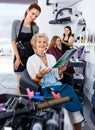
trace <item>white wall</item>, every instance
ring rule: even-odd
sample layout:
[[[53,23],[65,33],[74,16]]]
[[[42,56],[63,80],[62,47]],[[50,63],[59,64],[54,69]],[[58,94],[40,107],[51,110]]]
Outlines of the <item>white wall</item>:
[[[62,37],[63,32],[64,30],[64,26],[65,26],[67,25],[57,25],[49,24],[48,22],[54,18],[54,15],[52,13],[53,9],[52,6],[46,6],[46,0],[39,0],[38,2],[42,9],[42,12],[39,18],[39,19],[38,23],[40,28],[40,32],[44,32],[48,34],[50,38],[54,35],[58,35]],[[88,29],[90,33],[95,34],[95,0],[81,0],[83,1],[77,4],[79,5],[72,7],[77,10],[82,11],[82,17],[79,17],[79,19],[75,19],[75,22],[74,20],[71,24],[67,24],[68,26],[69,25],[72,27],[73,32],[76,32],[77,23],[80,18],[84,18],[86,22],[87,28]],[[87,62],[86,69],[86,74],[85,78],[86,78],[84,87],[84,91],[87,96],[90,102],[92,97],[93,91],[93,82],[95,79],[95,65],[94,61],[95,53],[95,46],[91,46],[91,49],[89,46],[88,49],[90,52],[91,53],[86,53],[84,54],[84,58]],[[72,0],[67,0],[70,1]]]
[[[85,2],[84,3],[84,7],[83,14],[84,12],[84,17],[86,20],[87,26],[90,31],[95,33],[95,27],[94,29],[95,25],[95,0],[84,0]]]
[[[54,35],[58,35],[62,37],[63,32],[64,30],[64,26],[69,25],[71,26],[73,32],[77,31],[76,30],[76,27],[78,20],[79,19],[82,17],[79,18],[75,18],[74,16],[73,21],[73,22],[69,24],[65,24],[61,25],[63,24],[57,25],[47,23],[49,22],[49,21],[54,19],[54,14],[52,13],[53,11],[53,6],[46,6],[46,0],[38,0],[38,2],[42,9],[42,12],[39,18],[38,24],[40,28],[40,32],[44,32],[48,34],[50,38],[51,37]],[[95,4],[95,0],[83,0],[77,4],[74,7],[73,5],[73,10],[78,9],[76,10],[82,11],[83,15],[82,16],[84,18],[85,18],[87,25],[87,29],[88,27],[89,31],[93,33],[94,32],[95,32],[94,28],[95,22],[94,12],[95,12],[94,8]],[[70,2],[71,2],[71,0],[67,0]],[[75,11],[74,13],[76,13]]]
[[[14,19],[22,19],[24,15],[24,13],[26,10],[28,6],[29,5],[19,4],[8,4],[2,3],[4,4],[0,4],[0,51],[3,47],[4,50],[8,49],[12,49],[11,40],[10,41],[11,37],[11,33],[12,23]]]
[[[1,45],[3,41],[4,43],[3,39],[7,39],[6,40],[11,38],[11,33],[12,23],[14,19],[22,19],[24,15],[24,13],[26,10],[28,6],[29,5],[14,4],[0,4],[0,43]]]

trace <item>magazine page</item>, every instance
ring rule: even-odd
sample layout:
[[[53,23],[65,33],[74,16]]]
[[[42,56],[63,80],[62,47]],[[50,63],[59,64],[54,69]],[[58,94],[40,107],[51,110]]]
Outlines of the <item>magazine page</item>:
[[[66,63],[74,54],[77,50],[78,49],[70,49],[72,50],[67,50],[64,54],[56,63],[52,68],[57,68],[62,65]]]

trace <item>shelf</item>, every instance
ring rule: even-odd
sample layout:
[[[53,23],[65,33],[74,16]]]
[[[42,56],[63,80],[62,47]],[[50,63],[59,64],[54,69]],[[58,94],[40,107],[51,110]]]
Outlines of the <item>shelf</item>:
[[[78,67],[78,69],[82,68],[83,69],[81,73],[76,73],[78,72],[73,73],[72,77],[73,85],[76,89],[76,84],[80,84],[83,88],[83,86],[85,82],[85,72],[86,62],[83,60],[74,60],[76,61],[72,60],[69,60],[68,65],[70,67],[74,67],[74,68]],[[80,90],[80,87],[79,88]]]
[[[79,46],[77,47],[84,46],[95,46],[95,43],[80,43],[74,42],[73,46]]]
[[[79,62],[73,62],[69,61],[68,64],[69,67],[81,67],[85,68],[86,66],[86,62],[82,60],[77,61]]]

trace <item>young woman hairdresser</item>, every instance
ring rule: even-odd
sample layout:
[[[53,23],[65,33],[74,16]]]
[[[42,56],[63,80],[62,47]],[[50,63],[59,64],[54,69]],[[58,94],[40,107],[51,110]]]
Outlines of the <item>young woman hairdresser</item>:
[[[72,46],[74,42],[74,38],[72,34],[72,31],[70,26],[65,26],[64,29],[63,37],[62,42],[62,50],[63,54],[72,47]]]
[[[82,110],[82,106],[79,101],[78,98],[73,89],[73,87],[67,84],[65,84],[63,85],[59,80],[62,76],[63,78],[63,71],[65,71],[67,67],[66,64],[61,66],[60,68],[52,68],[56,62],[56,60],[54,56],[50,54],[46,54],[45,51],[48,45],[48,37],[44,34],[38,34],[40,33],[36,34],[32,37],[31,44],[35,51],[35,54],[29,57],[27,63],[27,70],[32,80],[36,81],[37,83],[41,84],[42,88],[42,95],[45,96],[49,97],[52,96],[50,91],[49,91],[51,88],[56,92],[58,93],[59,92],[62,97],[67,96],[72,96],[73,100],[67,103],[62,104],[62,106],[66,108],[69,111],[71,120],[74,125],[74,129],[77,130],[81,130],[80,122],[83,120],[83,117],[80,111]]]
[[[30,44],[30,40],[34,34],[38,33],[39,29],[39,28],[34,21],[35,21],[38,16],[40,15],[41,11],[41,9],[39,5],[35,3],[32,3],[28,8],[25,13],[24,18],[23,20],[14,20],[12,25],[12,29],[11,36],[12,44],[14,52],[14,73],[15,71],[17,75],[18,87],[18,93],[20,92],[19,89],[19,84],[21,73],[26,68],[26,64],[28,57],[32,55],[33,53],[34,55],[34,52],[31,45]]]

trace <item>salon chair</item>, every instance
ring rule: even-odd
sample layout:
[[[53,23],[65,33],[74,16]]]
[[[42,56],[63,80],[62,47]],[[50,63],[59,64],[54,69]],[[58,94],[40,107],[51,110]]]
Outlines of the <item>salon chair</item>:
[[[29,91],[40,92],[41,94],[41,85],[36,82],[30,78],[29,74],[28,73],[26,68],[22,73],[20,80],[20,93],[24,95],[27,95],[27,93],[26,89],[28,88],[31,90]],[[60,105],[58,106],[53,107],[54,109],[59,111],[60,109],[61,111],[61,106]],[[49,99],[48,97],[47,99]],[[51,98],[50,97],[50,99],[51,99]]]
[[[29,74],[28,73],[26,68],[22,73],[20,80],[20,92],[21,94],[25,94],[26,96],[27,92],[26,89],[29,88],[30,90],[31,91],[35,91],[36,92],[41,90],[41,85],[36,82],[30,78]],[[64,78],[60,80],[63,84],[66,83],[67,83],[71,85],[72,85],[72,80],[71,75],[67,74],[69,73],[64,73]],[[64,80],[63,81],[63,79],[64,79]],[[67,79],[68,79],[68,80],[67,81]]]
[[[37,92],[41,90],[41,85],[31,79],[26,69],[25,69],[22,74],[20,80],[20,93],[23,94],[27,94],[27,93],[26,89],[29,88],[31,92],[32,91]]]

